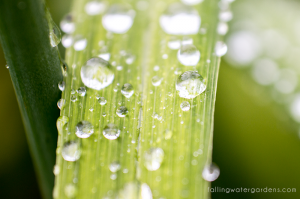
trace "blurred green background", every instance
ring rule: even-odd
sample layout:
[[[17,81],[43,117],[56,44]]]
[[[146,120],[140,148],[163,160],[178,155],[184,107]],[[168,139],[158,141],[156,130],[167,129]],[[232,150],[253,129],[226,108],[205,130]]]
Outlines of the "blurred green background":
[[[213,161],[219,165],[221,172],[220,177],[212,183],[212,187],[233,188],[296,188],[299,193],[212,193],[212,199],[279,199],[293,199],[300,198],[300,141],[298,135],[298,126],[290,120],[285,111],[274,103],[262,87],[256,84],[245,71],[230,67],[226,62],[222,62],[219,78],[216,106],[214,140]],[[1,82],[0,115],[2,140],[0,138],[0,198],[6,199],[31,199],[40,198],[40,195],[29,151],[19,110],[8,71],[5,67],[5,61],[3,53],[0,47],[0,76]],[[54,20],[58,24],[63,15],[70,9],[70,0],[61,1],[54,0],[47,2]]]

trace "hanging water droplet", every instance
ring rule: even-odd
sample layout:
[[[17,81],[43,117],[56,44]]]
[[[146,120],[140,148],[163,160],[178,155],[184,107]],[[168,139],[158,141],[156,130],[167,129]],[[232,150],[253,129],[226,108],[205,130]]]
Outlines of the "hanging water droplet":
[[[183,98],[190,99],[197,97],[199,95],[205,91],[206,87],[207,86],[203,83],[205,82],[202,76],[196,71],[186,71],[179,76],[176,83],[176,90],[179,91],[179,96]]]
[[[186,44],[188,45],[182,45],[177,54],[177,57],[180,63],[186,66],[196,66],[198,63],[200,59],[200,53],[195,46],[191,44]]]
[[[75,135],[76,133],[77,137],[82,138],[87,138],[91,136],[94,132],[94,128],[92,124],[90,122],[86,121],[80,121],[76,126],[76,130]]]
[[[106,7],[106,6],[104,2],[93,0],[95,1],[90,1],[86,3],[85,8],[85,10],[87,14],[92,16],[94,15],[98,15],[104,12],[104,11]]]
[[[77,192],[76,188],[74,184],[67,184],[65,187],[64,191],[66,196],[69,198],[74,198],[76,196],[76,192]]]
[[[88,87],[96,90],[100,90],[108,86],[113,82],[114,78],[114,74],[111,70],[111,67],[109,63],[101,58],[91,58],[82,66],[81,71],[81,78],[83,83]]]
[[[120,135],[121,131],[119,130],[117,125],[113,124],[109,123],[111,124],[108,124],[104,127],[103,132],[104,137],[110,140],[114,140],[118,138]]]
[[[62,116],[58,117],[58,118],[56,122],[56,125],[59,133],[62,133],[63,129],[63,128],[69,121],[69,117],[65,116]]]
[[[116,114],[120,117],[124,117],[128,114],[128,110],[125,106],[121,106],[117,109]]]
[[[144,166],[150,171],[154,171],[159,169],[164,158],[164,153],[162,149],[160,148],[150,148],[149,150],[145,152],[144,157]]]
[[[161,27],[167,34],[178,35],[188,35],[197,34],[199,30],[201,22],[201,19],[197,11],[192,7],[185,5],[181,3],[172,3],[167,9],[160,18],[159,22]]]
[[[81,96],[85,96],[86,94],[86,88],[84,87],[80,87],[77,91],[78,95]]]
[[[62,45],[66,48],[68,48],[72,46],[73,44],[73,39],[72,35],[65,34],[62,38]]]
[[[61,21],[60,24],[61,30],[66,33],[69,34],[73,33],[75,29],[75,25],[72,14],[68,13],[70,14],[65,15]]]
[[[62,81],[58,83],[58,86],[59,90],[64,91],[65,87],[65,83],[66,82]]]
[[[154,76],[151,81],[153,86],[160,86],[161,82],[162,82],[163,78],[156,76]]]
[[[211,182],[216,180],[219,176],[220,175],[220,171],[218,166],[216,164],[212,163],[213,164],[207,165],[205,166],[202,173],[202,177],[207,181]]]
[[[169,41],[168,42],[168,47],[173,50],[179,49],[181,45],[181,44],[180,40],[176,37],[171,37]]]
[[[65,105],[65,101],[66,103],[65,99],[60,99],[59,101],[58,99],[57,105],[59,109],[62,109]]]
[[[204,1],[202,0],[182,0],[180,1],[187,5],[195,5],[200,3]]]
[[[228,31],[228,24],[224,22],[219,22],[217,28],[217,33],[220,35],[225,35]]]
[[[225,55],[227,52],[227,45],[222,41],[217,41],[215,47],[215,52],[216,56],[220,57]]]
[[[121,166],[119,162],[117,161],[113,161],[109,166],[109,170],[114,173],[118,171],[119,169],[120,171]]]
[[[74,42],[73,47],[75,51],[81,51],[85,49],[87,45],[87,41],[85,37],[84,39],[84,37],[80,35],[76,35],[74,38]]]
[[[115,33],[122,34],[127,32],[131,27],[133,23],[135,15],[135,11],[131,9],[130,5],[126,4],[113,4],[107,11],[102,18],[102,24],[104,28],[108,31]]]
[[[126,98],[130,98],[134,93],[134,90],[132,85],[128,83],[125,83],[122,87],[121,92]]]
[[[189,111],[190,109],[190,103],[186,101],[185,101],[181,103],[180,106],[183,112],[184,111]]]
[[[165,130],[164,136],[166,140],[170,139],[172,136],[173,132],[171,130],[167,129],[168,130]]]
[[[51,16],[48,23],[49,23],[49,33],[50,43],[52,47],[55,47],[60,43],[61,39],[61,33],[59,29],[52,19],[51,20]]]
[[[62,157],[67,161],[75,161],[79,159],[80,157],[81,151],[80,153],[79,147],[79,143],[74,141],[70,141],[70,142],[65,143],[62,150]]]

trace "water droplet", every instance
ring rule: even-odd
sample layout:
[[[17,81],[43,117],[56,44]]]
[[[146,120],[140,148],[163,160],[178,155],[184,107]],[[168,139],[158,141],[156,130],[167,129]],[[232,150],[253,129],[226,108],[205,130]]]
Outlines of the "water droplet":
[[[70,141],[70,142],[65,143],[62,150],[62,157],[67,161],[75,161],[79,159],[81,154],[80,150],[79,149],[79,143],[74,141]]]
[[[164,153],[162,149],[160,148],[150,148],[149,150],[145,152],[144,157],[144,166],[150,171],[154,171],[159,169],[164,158]]]
[[[9,65],[7,64],[4,66],[8,69],[9,69]]]
[[[128,111],[126,107],[125,106],[121,106],[117,109],[116,114],[120,117],[125,117],[128,113]]]
[[[123,66],[118,66],[115,68],[119,71],[123,70]]]
[[[109,63],[103,59],[99,58],[91,58],[82,66],[81,71],[81,78],[83,83],[88,87],[96,90],[100,90],[108,86],[113,82],[114,78],[114,73],[110,70],[111,67]]]
[[[69,122],[69,118],[66,116],[62,116],[58,117],[58,118],[56,122],[56,125],[59,133],[62,133],[64,125],[65,125]]]
[[[203,83],[205,82],[203,78],[198,72],[194,71],[186,71],[179,76],[176,83],[176,90],[179,91],[179,96],[183,98],[190,99],[197,97],[199,95],[205,91],[206,87],[207,86]]]
[[[58,175],[60,172],[60,167],[57,165],[55,165],[53,169],[53,171],[54,175]]]
[[[150,187],[145,183],[141,184],[138,182],[132,182],[125,184],[124,188],[119,191],[117,197],[119,199],[153,199],[152,193]]]
[[[162,58],[164,59],[168,59],[168,55],[167,54],[163,54]]]
[[[115,180],[117,178],[117,174],[113,173],[114,174],[111,174],[110,178],[111,180]]]
[[[134,90],[132,85],[128,83],[125,83],[122,87],[121,92],[126,98],[130,98],[134,93]]]
[[[80,121],[76,126],[76,130],[75,135],[76,133],[77,137],[82,138],[87,138],[91,136],[94,132],[94,128],[92,124],[90,122],[86,121]]]
[[[97,56],[107,61],[111,60],[110,59],[111,54],[106,52],[107,53],[102,53]]]
[[[106,98],[102,97],[99,97],[98,102],[101,104],[99,105],[103,105],[102,106],[106,104],[107,102]]]
[[[125,58],[125,62],[129,65],[133,63],[135,59],[135,56],[129,53],[126,53]]]
[[[182,111],[189,111],[190,109],[190,103],[186,101],[182,102],[180,105],[180,109],[181,107]]]
[[[104,137],[110,140],[114,140],[118,138],[120,135],[121,131],[119,130],[117,125],[113,124],[108,124],[104,127],[103,132]]]
[[[156,76],[155,75],[152,79],[152,85],[155,86],[159,86],[161,83],[163,79],[163,78]]]
[[[220,35],[225,35],[228,31],[228,24],[224,22],[219,22],[217,28],[217,33]]]
[[[62,31],[68,34],[70,34],[74,32],[75,28],[75,24],[73,18],[73,17],[70,13],[66,15],[65,15],[61,21],[60,24],[60,28],[61,26]]]
[[[114,173],[118,171],[119,169],[120,171],[121,166],[119,162],[117,161],[113,161],[109,166],[109,170]]]
[[[65,101],[66,103],[65,99],[60,99],[59,101],[58,99],[57,105],[59,109],[62,109],[65,105]]]
[[[211,165],[206,165],[203,170],[202,175],[203,178],[207,181],[212,182],[210,181],[215,181],[219,176],[220,175],[220,171],[218,166],[216,164],[212,163]]]
[[[171,130],[167,129],[166,131],[165,129],[165,134],[164,135],[166,140],[171,139],[173,132]]]
[[[74,38],[74,42],[73,47],[75,50],[76,51],[81,51],[85,49],[87,45],[87,41],[85,37],[84,39],[84,37],[80,35],[76,35]]]
[[[111,6],[102,18],[102,24],[104,28],[108,31],[115,33],[122,34],[127,32],[131,27],[133,23],[135,14],[135,11],[131,9],[130,5],[126,4],[115,4]]]
[[[61,33],[58,27],[51,18],[50,16],[49,23],[49,33],[50,43],[52,47],[55,47],[60,43],[61,39]]]
[[[168,42],[168,47],[173,50],[179,49],[181,45],[181,44],[180,40],[176,37],[171,37],[169,41]]]
[[[78,99],[76,95],[74,94],[72,94],[70,98],[70,99],[72,102],[76,102]]]
[[[215,52],[216,56],[220,57],[225,55],[227,52],[227,46],[224,42],[220,41],[219,41],[217,42],[216,43],[215,48]]]
[[[200,3],[204,1],[202,0],[182,0],[180,1],[187,5],[195,5]]]
[[[199,30],[201,22],[201,19],[197,11],[192,7],[185,5],[181,3],[172,3],[167,9],[160,18],[159,22],[161,27],[167,34],[178,35],[188,35],[197,34]]]
[[[65,34],[62,38],[62,45],[66,48],[68,48],[72,46],[73,44],[73,36],[71,35]]]
[[[186,66],[196,66],[198,63],[200,59],[200,53],[194,45],[190,44],[186,45],[182,45],[177,54],[177,57],[180,63]]]
[[[66,196],[69,198],[74,198],[76,196],[76,192],[77,192],[76,188],[74,184],[67,184],[65,187],[64,191]]]
[[[80,87],[77,91],[78,95],[81,96],[85,96],[86,94],[86,88],[84,87]]]
[[[85,6],[85,10],[87,14],[92,16],[94,15],[98,15],[104,12],[104,11],[106,7],[105,3],[98,1],[90,1],[88,2],[87,2]]]
[[[58,86],[59,90],[64,91],[65,87],[65,83],[66,82],[62,81],[58,83]]]
[[[223,22],[227,22],[231,20],[232,20],[233,16],[232,12],[229,10],[223,10],[225,11],[221,11],[219,14],[219,20]]]

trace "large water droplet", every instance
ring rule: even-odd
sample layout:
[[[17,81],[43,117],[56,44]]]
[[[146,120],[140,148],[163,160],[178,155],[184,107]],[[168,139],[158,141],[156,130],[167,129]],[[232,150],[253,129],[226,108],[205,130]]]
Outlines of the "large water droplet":
[[[151,81],[153,86],[156,86],[154,87],[159,86],[160,86],[161,82],[162,82],[163,78],[156,76],[154,76]]]
[[[120,135],[121,131],[119,130],[117,125],[113,124],[108,124],[104,127],[103,132],[104,137],[110,140],[114,140],[118,138]]]
[[[94,128],[92,124],[90,122],[86,121],[80,121],[76,126],[76,133],[74,133],[78,136],[76,137],[83,138],[87,138],[91,136],[94,132]]]
[[[81,71],[81,78],[83,83],[88,87],[96,90],[100,90],[108,86],[113,82],[114,78],[114,74],[111,70],[110,67],[111,67],[109,63],[101,58],[92,58],[89,60],[82,66]]]
[[[62,109],[65,105],[65,101],[66,103],[65,99],[60,99],[59,101],[58,99],[57,105],[59,109]]]
[[[60,24],[60,28],[61,26],[62,31],[68,34],[70,34],[74,32],[75,28],[75,24],[73,20],[73,16],[69,13],[70,14],[65,15],[61,21]]]
[[[104,12],[106,6],[104,2],[98,1],[91,1],[87,2],[85,6],[85,10],[88,15],[98,15]]]
[[[182,45],[177,54],[177,57],[181,64],[185,65],[186,66],[196,66],[198,63],[200,59],[200,53],[194,45],[190,44],[186,45]]]
[[[144,166],[150,171],[154,171],[159,169],[164,158],[164,153],[162,149],[160,148],[150,148],[149,150],[145,152],[144,157]]]
[[[121,166],[119,162],[117,161],[113,161],[109,166],[110,171],[114,173],[118,171],[119,169],[120,171]]]
[[[65,187],[64,191],[66,196],[69,198],[74,198],[76,194],[77,191],[75,185],[73,184],[67,184]]]
[[[81,152],[80,151],[79,147],[79,143],[74,141],[70,141],[70,142],[65,143],[62,150],[62,157],[67,161],[75,161],[79,159],[80,157]]]
[[[182,0],[180,1],[187,5],[195,5],[200,3],[204,1],[202,0]]]
[[[86,94],[86,88],[84,87],[80,87],[77,91],[78,95],[81,96],[85,96]]]
[[[66,48],[68,48],[72,46],[73,44],[73,39],[72,35],[69,35],[65,34],[62,38],[62,45]]]
[[[125,106],[121,106],[117,109],[116,114],[120,117],[124,117],[128,114],[128,110]]]
[[[205,91],[206,87],[205,83],[204,85],[204,80],[202,76],[196,71],[186,71],[179,76],[176,83],[176,90],[179,91],[179,96],[183,98],[190,99],[197,97],[199,95]]]
[[[87,41],[85,37],[84,39],[84,37],[80,35],[76,35],[74,38],[74,42],[73,47],[75,50],[76,51],[81,51],[85,49],[87,45]]]
[[[50,43],[52,47],[54,47],[58,45],[60,43],[61,39],[61,34],[60,30],[57,25],[56,25],[52,19],[50,19],[49,22],[49,33]]]
[[[121,92],[126,98],[130,98],[134,93],[134,90],[132,85],[128,83],[125,83],[122,87]]]
[[[225,55],[227,52],[227,46],[224,42],[220,41],[219,41],[217,42],[216,43],[215,48],[215,52],[216,56],[220,57]]]
[[[183,112],[184,111],[189,111],[190,109],[190,103],[186,101],[185,101],[181,103],[180,106]]]
[[[102,24],[104,28],[108,31],[115,33],[122,34],[127,32],[131,27],[133,23],[135,14],[135,11],[131,9],[130,5],[126,4],[115,4],[111,6],[102,18]]]
[[[192,7],[185,5],[181,3],[172,3],[167,9],[160,18],[160,25],[163,30],[168,34],[177,35],[186,35],[197,34],[199,30],[201,22],[201,19],[197,11]]]
[[[211,165],[206,165],[203,170],[202,175],[202,176],[205,180],[210,182],[216,180],[220,174],[220,172],[219,168],[216,164],[212,163]]]
[[[57,128],[59,133],[62,133],[64,125],[66,125],[69,121],[69,117],[65,116],[61,116],[59,117],[58,118],[56,124]]]

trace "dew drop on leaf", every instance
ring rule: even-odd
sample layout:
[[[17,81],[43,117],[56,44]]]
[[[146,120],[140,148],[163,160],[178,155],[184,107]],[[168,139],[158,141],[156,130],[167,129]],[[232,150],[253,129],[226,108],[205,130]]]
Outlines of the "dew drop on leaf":
[[[198,63],[200,59],[200,53],[198,49],[193,45],[192,44],[188,44],[186,45],[182,45],[177,54],[177,57],[180,63],[186,66],[196,66]]]
[[[77,137],[82,138],[87,138],[91,136],[94,132],[94,128],[92,124],[90,122],[86,121],[80,121],[76,126],[76,130],[75,135],[76,133]]]
[[[128,109],[124,106],[120,106],[116,111],[116,114],[120,117],[125,117],[128,113]]]
[[[211,182],[216,180],[219,176],[220,175],[220,171],[218,166],[216,164],[212,163],[213,164],[207,165],[205,166],[202,173],[202,177],[207,181]]]
[[[126,98],[130,98],[134,93],[134,90],[132,85],[128,83],[125,83],[122,87],[121,92]]]
[[[104,127],[103,132],[104,137],[110,140],[114,140],[118,138],[120,136],[120,132],[122,131],[119,130],[117,125],[111,123],[109,124],[108,124]]]
[[[164,158],[164,153],[162,149],[160,148],[150,148],[149,150],[145,152],[144,157],[144,166],[150,171],[154,171],[159,169]]]
[[[74,141],[70,141],[70,142],[65,143],[62,149],[62,157],[67,161],[75,161],[79,159],[81,154],[79,147],[79,143]]]

